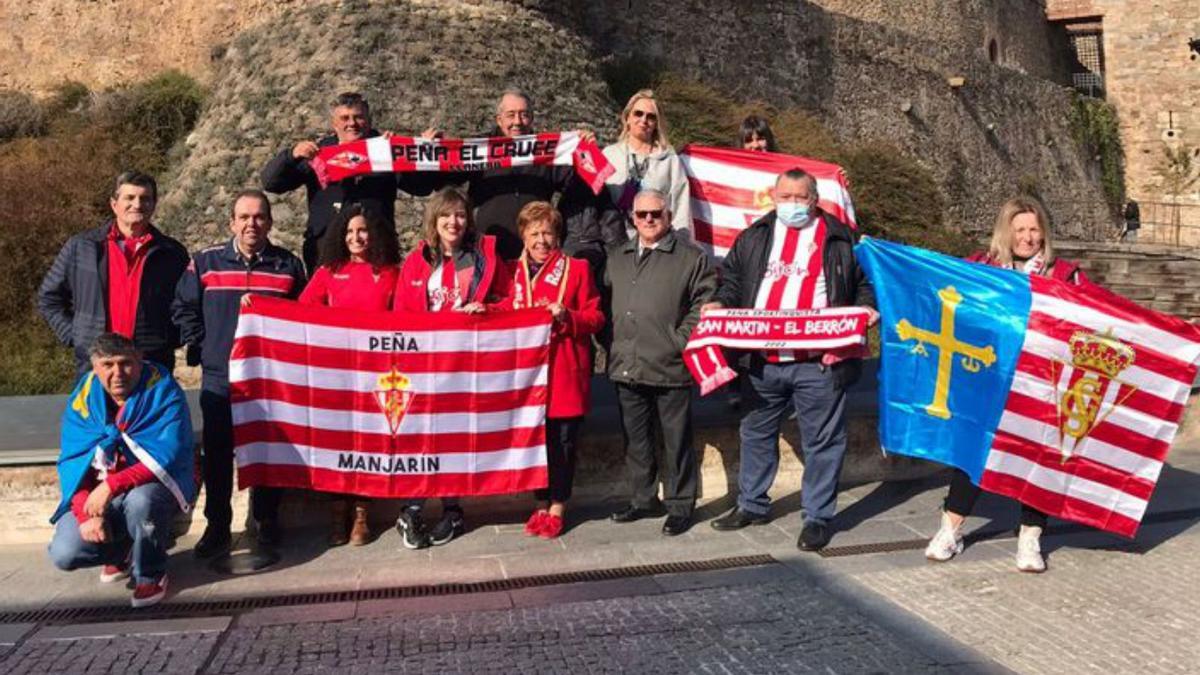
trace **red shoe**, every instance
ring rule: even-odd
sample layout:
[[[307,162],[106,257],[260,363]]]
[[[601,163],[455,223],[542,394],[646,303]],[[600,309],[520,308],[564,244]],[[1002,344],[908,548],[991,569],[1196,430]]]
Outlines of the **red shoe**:
[[[115,565],[107,564],[103,566],[100,574],[99,581],[106,584],[113,583],[126,578],[130,577],[130,565],[128,561],[119,565]]]
[[[524,533],[527,536],[538,536],[540,533],[545,522],[545,518],[549,515],[547,511],[543,509],[539,509],[533,513],[525,524]]]
[[[557,516],[547,512],[542,522],[542,525],[538,535],[545,539],[553,539],[558,537],[561,533],[564,526],[564,521],[561,516]]]
[[[167,577],[165,573],[157,582],[153,582],[138,584],[135,588],[131,603],[132,608],[139,608],[148,607],[156,604],[162,600],[165,596],[167,588]]]

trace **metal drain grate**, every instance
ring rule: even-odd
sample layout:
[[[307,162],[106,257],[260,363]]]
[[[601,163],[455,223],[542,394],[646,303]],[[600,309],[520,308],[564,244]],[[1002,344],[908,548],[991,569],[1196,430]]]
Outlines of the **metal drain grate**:
[[[819,555],[824,558],[832,558],[925,549],[928,539],[911,539],[898,541],[827,547],[819,551]],[[1142,524],[1160,524],[1172,522],[1200,519],[1200,508],[1188,508],[1151,514],[1142,519]],[[979,542],[1015,536],[1015,528],[990,528],[972,532],[964,537],[964,544],[969,545]],[[1062,523],[1047,528],[1045,534],[1050,535],[1065,535],[1097,531],[1086,525],[1074,523]],[[1116,535],[1113,535],[1117,547],[1136,552],[1141,550],[1137,542],[1118,539]]]
[[[225,615],[272,607],[312,605],[369,600],[409,598],[506,591],[545,586],[692,572],[713,571],[774,564],[776,560],[768,555],[752,555],[700,561],[677,562],[533,576],[482,582],[393,587],[335,592],[313,593],[268,597],[255,597],[235,600],[166,604],[147,609],[136,609],[126,606],[69,607],[6,612],[0,612],[0,623],[81,623],[127,619],[136,620]]]

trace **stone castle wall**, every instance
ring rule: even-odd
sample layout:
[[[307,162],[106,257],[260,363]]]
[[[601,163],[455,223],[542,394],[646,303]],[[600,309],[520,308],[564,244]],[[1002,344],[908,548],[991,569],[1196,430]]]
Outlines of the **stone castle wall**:
[[[815,113],[843,141],[883,141],[905,150],[933,172],[948,200],[947,221],[975,237],[990,231],[998,205],[1021,185],[1035,185],[1054,216],[1059,236],[1096,239],[1114,228],[1099,182],[1099,169],[1094,159],[1080,152],[1069,129],[1070,92],[1056,83],[993,64],[982,55],[964,56],[963,40],[933,41],[895,28],[828,11],[814,3],[772,0],[749,3],[711,3],[702,1],[640,0],[637,12],[628,12],[626,0],[597,0],[581,7],[544,0],[523,0],[590,38],[599,57],[644,58],[710,83],[738,97],[802,106]],[[965,86],[955,89],[947,81],[952,75],[965,78]],[[671,16],[670,22],[645,18]]]

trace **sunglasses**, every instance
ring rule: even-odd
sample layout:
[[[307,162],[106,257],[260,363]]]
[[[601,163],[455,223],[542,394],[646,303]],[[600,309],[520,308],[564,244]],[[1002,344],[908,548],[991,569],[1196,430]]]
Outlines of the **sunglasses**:
[[[657,114],[653,112],[644,111],[640,110],[633,110],[631,114],[635,118],[640,119],[644,117],[649,121],[653,122],[657,120]]]
[[[664,213],[664,209],[657,209],[655,210],[637,210],[633,212],[637,220],[658,220],[662,218]]]

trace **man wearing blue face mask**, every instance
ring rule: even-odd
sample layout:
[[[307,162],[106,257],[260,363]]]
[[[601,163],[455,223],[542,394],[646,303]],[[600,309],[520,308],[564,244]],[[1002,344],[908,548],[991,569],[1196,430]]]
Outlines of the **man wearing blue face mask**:
[[[847,444],[845,417],[845,389],[860,375],[860,359],[840,359],[820,351],[757,351],[740,354],[737,367],[749,376],[750,390],[740,428],[741,449],[738,503],[730,513],[711,522],[714,529],[726,531],[769,522],[770,490],[778,468],[780,427],[792,405],[800,428],[805,467],[800,496],[804,523],[797,546],[813,552],[826,546],[831,536],[830,524],[836,509],[837,485]],[[857,305],[872,307],[875,294],[852,254],[856,235],[848,226],[818,207],[817,182],[813,176],[797,168],[778,176],[772,195],[776,208],[741,233],[723,263],[720,285],[714,301],[702,309],[749,308],[764,310],[802,310]]]

